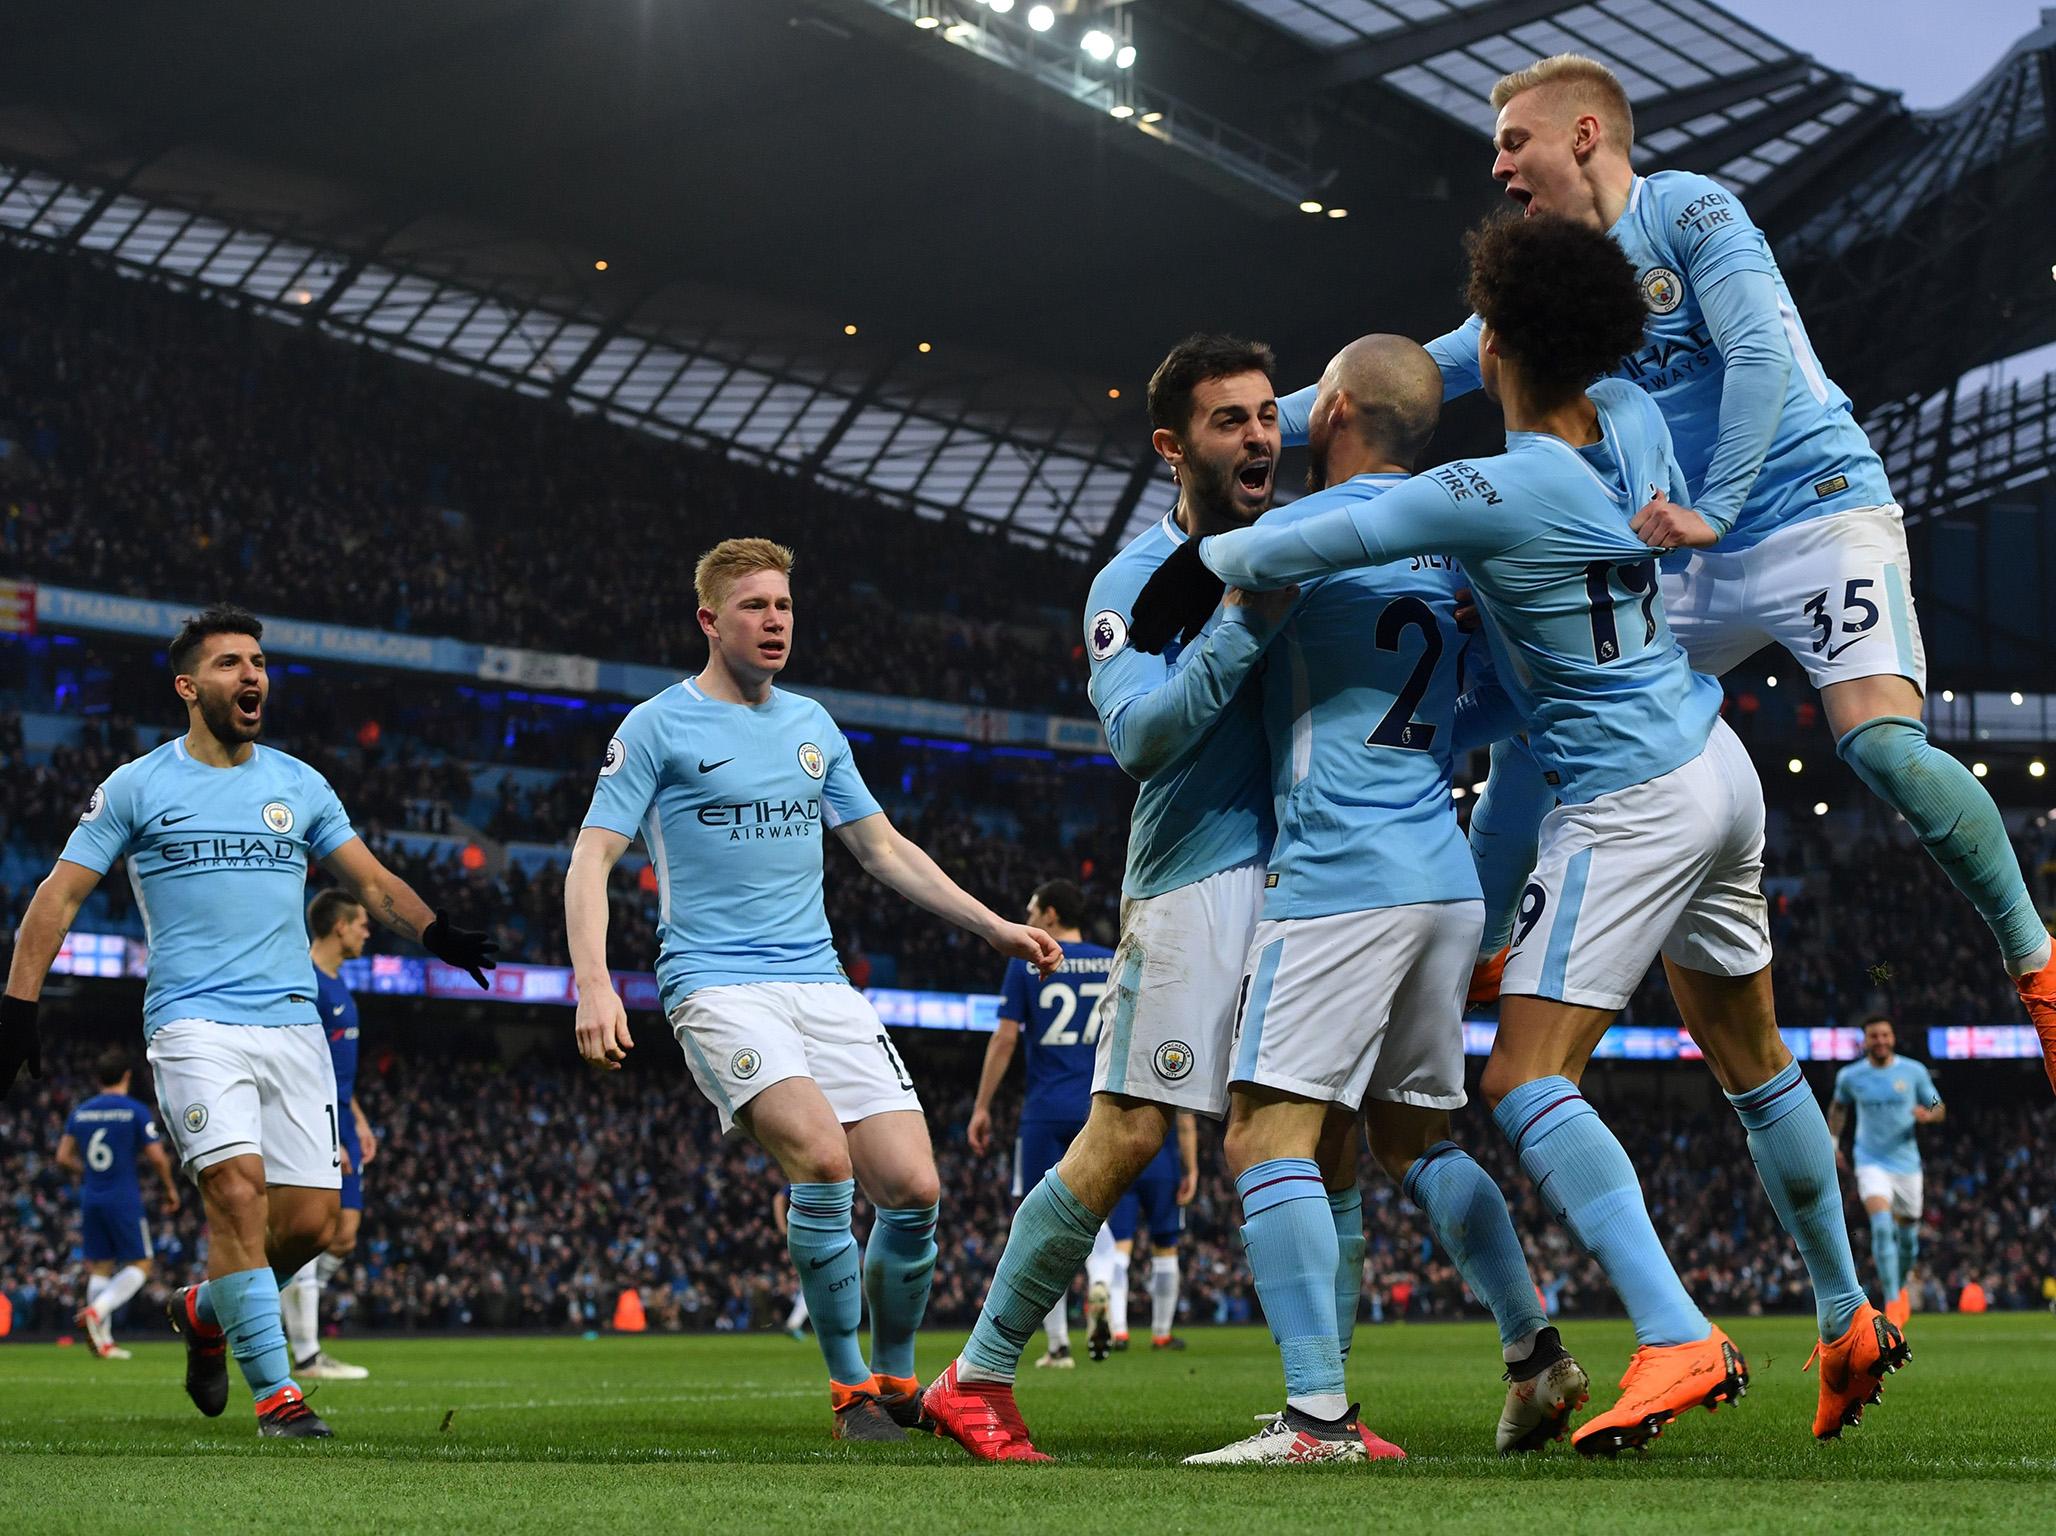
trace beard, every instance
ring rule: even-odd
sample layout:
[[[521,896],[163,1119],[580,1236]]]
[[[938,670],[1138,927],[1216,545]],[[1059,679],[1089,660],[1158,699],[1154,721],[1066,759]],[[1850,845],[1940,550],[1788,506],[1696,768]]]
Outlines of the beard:
[[[197,701],[202,723],[213,737],[225,747],[235,748],[256,740],[262,731],[261,705],[258,719],[254,726],[246,727],[238,717],[233,694],[216,695],[202,692]]]
[[[1212,523],[1242,523],[1233,498],[1234,466],[1213,463],[1189,454],[1180,470],[1181,488],[1195,514]]]

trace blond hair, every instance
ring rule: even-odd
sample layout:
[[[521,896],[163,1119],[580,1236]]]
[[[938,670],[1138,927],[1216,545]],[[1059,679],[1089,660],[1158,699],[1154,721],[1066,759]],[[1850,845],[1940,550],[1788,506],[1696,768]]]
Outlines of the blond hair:
[[[694,579],[699,606],[718,612],[737,581],[758,571],[774,570],[789,574],[797,560],[792,550],[769,539],[751,537],[724,540],[703,554],[695,566]]]
[[[1489,101],[1497,111],[1518,95],[1540,87],[1561,87],[1567,101],[1581,111],[1597,116],[1619,149],[1626,154],[1634,142],[1633,114],[1629,98],[1617,75],[1601,62],[1575,53],[1562,53],[1539,60],[1526,68],[1504,75],[1493,87]]]

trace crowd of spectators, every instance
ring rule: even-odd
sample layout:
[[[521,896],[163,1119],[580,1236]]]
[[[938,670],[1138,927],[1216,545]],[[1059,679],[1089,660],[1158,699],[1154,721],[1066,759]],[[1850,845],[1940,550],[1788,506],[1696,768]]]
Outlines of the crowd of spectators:
[[[582,1329],[607,1326],[620,1291],[637,1287],[657,1329],[761,1329],[781,1322],[795,1285],[770,1210],[781,1176],[753,1144],[717,1138],[714,1118],[675,1059],[650,1060],[624,1076],[601,1078],[540,1054],[519,1065],[409,1057],[381,1040],[373,1022],[357,1092],[380,1137],[358,1252],[330,1287],[329,1313],[346,1330]],[[1602,1067],[1587,1082],[1640,1172],[1653,1217],[1694,1296],[1711,1311],[1742,1315],[1810,1310],[1805,1272],[1767,1204],[1732,1113],[1660,1108],[1647,1093],[1612,1090]],[[2056,1132],[2056,1107],[1995,1107],[1973,1094],[1953,1099],[1947,1124],[1923,1136],[1927,1171],[1919,1301],[1929,1310],[1949,1310],[1974,1282],[1994,1309],[2044,1306],[2056,1293],[2056,1169],[2034,1150]],[[93,1091],[78,1071],[90,1053],[77,1043],[57,1050],[54,1075],[0,1104],[0,1282],[23,1332],[63,1329],[79,1300],[74,1194],[50,1156],[75,1097]],[[961,1049],[937,1054],[913,1034],[901,1039],[931,1114],[944,1190],[944,1235],[929,1318],[956,1327],[971,1321],[1006,1231],[1009,1137],[981,1160],[963,1140],[977,1058]],[[1369,1251],[1361,1316],[1370,1321],[1481,1316],[1421,1215],[1374,1169],[1365,1175]],[[1464,1112],[1457,1133],[1508,1194],[1544,1299],[1557,1317],[1614,1315],[1619,1307],[1596,1265],[1552,1218],[1482,1113]],[[1201,1135],[1203,1176],[1181,1243],[1185,1325],[1259,1319],[1238,1235],[1237,1203],[1211,1133]],[[152,1210],[159,1265],[127,1328],[153,1333],[164,1290],[201,1273],[205,1241],[194,1201],[174,1218]],[[1848,1211],[1860,1268],[1870,1275],[1865,1218],[1851,1196]]]
[[[720,538],[746,533],[775,537],[799,550],[793,680],[1001,707],[1088,713],[1078,622],[1090,573],[1082,561],[646,434],[254,316],[228,296],[196,296],[113,275],[87,262],[7,247],[0,251],[0,554],[10,573],[116,593],[191,600],[234,596],[303,618],[688,668],[704,657],[690,586],[696,555]]]

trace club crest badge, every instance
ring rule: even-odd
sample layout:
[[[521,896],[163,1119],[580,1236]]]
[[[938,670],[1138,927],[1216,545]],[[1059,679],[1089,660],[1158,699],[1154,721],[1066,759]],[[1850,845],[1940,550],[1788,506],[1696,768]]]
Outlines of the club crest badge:
[[[1641,279],[1641,287],[1649,310],[1655,315],[1668,315],[1678,309],[1684,298],[1683,284],[1677,273],[1667,268],[1659,267],[1646,272]]]
[[[818,780],[824,777],[825,769],[825,757],[816,743],[806,742],[799,748],[798,759],[802,768],[810,777]]]
[[[282,802],[274,801],[264,805],[262,816],[266,826],[275,834],[284,835],[292,831],[295,824],[294,814],[291,808]]]
[[[1175,1082],[1184,1079],[1192,1072],[1195,1062],[1193,1051],[1186,1042],[1172,1040],[1164,1043],[1155,1051],[1154,1064],[1158,1075],[1167,1081]]]
[[[185,1127],[189,1133],[197,1133],[204,1129],[208,1122],[208,1112],[205,1106],[197,1103],[188,1107],[184,1112],[182,1118]]]
[[[761,1068],[761,1056],[752,1048],[744,1048],[735,1052],[731,1059],[731,1071],[733,1076],[741,1080],[748,1080],[754,1077]]]

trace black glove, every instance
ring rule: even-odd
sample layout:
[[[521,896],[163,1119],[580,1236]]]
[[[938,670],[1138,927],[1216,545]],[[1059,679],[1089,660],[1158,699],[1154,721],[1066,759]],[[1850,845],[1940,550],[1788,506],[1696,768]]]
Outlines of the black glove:
[[[498,945],[489,935],[452,926],[443,912],[437,911],[434,920],[422,935],[421,944],[439,959],[470,974],[481,988],[489,988],[484,973],[496,969]]]
[[[38,1079],[42,1077],[40,1044],[37,1027],[38,1003],[8,995],[0,998],[0,1099],[4,1099],[11,1089],[19,1070],[26,1065],[29,1076]]]
[[[1157,568],[1134,601],[1128,637],[1138,650],[1152,654],[1162,653],[1175,638],[1189,639],[1205,625],[1221,601],[1226,584],[1201,562],[1198,538],[1188,538]]]

